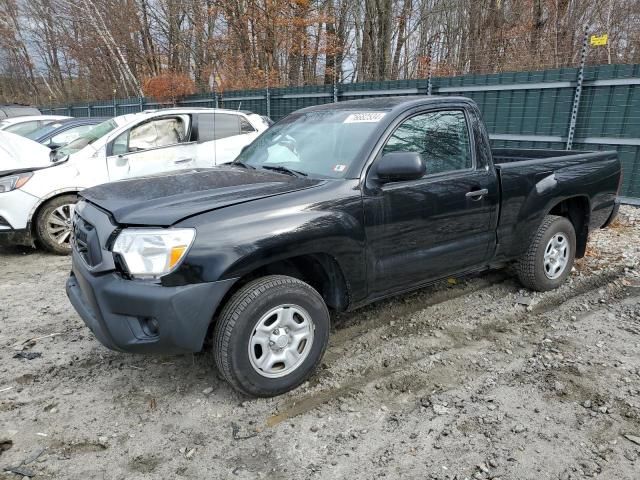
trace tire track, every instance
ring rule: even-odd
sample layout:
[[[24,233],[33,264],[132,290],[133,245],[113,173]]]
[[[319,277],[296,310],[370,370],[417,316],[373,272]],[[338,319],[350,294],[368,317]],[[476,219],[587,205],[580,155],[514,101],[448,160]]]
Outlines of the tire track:
[[[543,317],[566,302],[588,295],[594,291],[612,283],[623,274],[623,268],[588,278],[567,291],[562,290],[547,293],[543,299],[533,307],[532,312],[523,311],[508,315],[497,321],[481,323],[470,329],[444,325],[443,338],[437,339],[440,349],[427,355],[421,354],[410,356],[398,363],[385,368],[372,366],[355,376],[334,378],[341,386],[312,392],[299,397],[286,399],[275,407],[278,413],[268,418],[265,424],[272,427],[284,421],[309,412],[340,397],[351,394],[375,383],[384,382],[407,370],[407,366],[428,363],[437,355],[441,358],[444,352],[449,358],[467,352],[471,347],[475,351],[481,351],[490,345],[494,345],[506,339],[523,339],[523,329],[527,329],[530,336],[545,329]],[[456,376],[449,372],[438,377],[450,379],[443,385],[449,387],[458,383],[456,379],[469,372],[465,371]],[[423,310],[457,299],[462,295],[437,303]],[[329,371],[319,372],[319,377],[331,375]],[[431,372],[428,372],[425,383],[433,385],[428,379]],[[413,334],[420,333],[418,329],[407,333]],[[529,342],[529,349],[534,344]],[[452,348],[445,348],[447,343]]]
[[[336,318],[336,327],[331,336],[329,349],[348,343],[367,333],[380,328],[387,328],[389,321],[389,317],[384,315],[386,310],[392,310],[393,317],[400,317],[409,316],[422,310],[482,291],[498,287],[513,278],[504,271],[498,271],[486,274],[481,277],[473,277],[466,279],[464,284],[458,284],[456,288],[450,288],[446,281],[442,281],[407,294],[378,302],[351,313],[341,313]],[[414,297],[426,297],[420,301],[416,302]],[[374,314],[376,318],[368,318]]]

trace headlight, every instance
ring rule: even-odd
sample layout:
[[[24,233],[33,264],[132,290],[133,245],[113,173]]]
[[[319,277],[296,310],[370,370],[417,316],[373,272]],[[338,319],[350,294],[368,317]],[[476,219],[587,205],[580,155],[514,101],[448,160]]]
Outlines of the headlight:
[[[188,251],[195,237],[195,229],[132,229],[125,229],[118,235],[113,247],[113,252],[120,254],[125,263],[128,273],[137,278],[156,278],[168,274],[178,266]]]
[[[33,176],[33,172],[27,172],[19,174],[13,175],[0,178],[0,193],[8,192],[20,188]]]

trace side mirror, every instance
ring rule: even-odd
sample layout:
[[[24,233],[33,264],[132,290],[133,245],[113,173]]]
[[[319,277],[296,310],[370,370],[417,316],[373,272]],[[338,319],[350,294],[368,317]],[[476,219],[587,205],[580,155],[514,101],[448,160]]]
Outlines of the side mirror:
[[[419,153],[413,152],[392,152],[384,155],[376,165],[375,170],[377,177],[381,182],[404,181],[416,180],[422,178],[426,172],[426,165]]]
[[[59,144],[51,143],[47,145],[51,150],[55,150],[61,147],[63,145]]]

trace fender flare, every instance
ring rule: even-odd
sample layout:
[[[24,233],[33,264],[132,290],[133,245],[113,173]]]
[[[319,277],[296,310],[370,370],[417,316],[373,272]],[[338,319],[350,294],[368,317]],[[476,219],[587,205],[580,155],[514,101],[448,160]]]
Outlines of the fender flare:
[[[577,199],[582,199],[586,200],[587,206],[587,225],[591,212],[592,204],[591,199],[588,195],[584,194],[575,194],[551,201],[547,204],[544,216],[548,215],[552,210],[564,202]]]

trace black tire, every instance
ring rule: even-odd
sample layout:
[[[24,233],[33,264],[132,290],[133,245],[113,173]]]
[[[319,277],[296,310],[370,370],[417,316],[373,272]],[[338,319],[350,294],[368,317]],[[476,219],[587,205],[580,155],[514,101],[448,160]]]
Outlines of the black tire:
[[[566,280],[570,273],[574,263],[576,248],[576,239],[574,226],[567,218],[548,214],[543,220],[525,252],[516,264],[516,269],[519,280],[527,288],[537,291],[546,291],[558,288]],[[557,233],[567,238],[569,251],[567,257],[567,262],[562,271],[556,278],[549,278],[546,272],[544,255],[550,241]]]
[[[44,204],[40,209],[35,220],[35,228],[36,238],[39,244],[48,251],[58,255],[67,255],[71,253],[70,236],[63,243],[59,243],[51,231],[48,224],[52,214],[59,208],[68,205],[75,205],[78,200],[76,195],[70,194],[60,196],[53,199]],[[70,229],[72,225],[68,225]]]
[[[261,397],[271,397],[290,391],[305,381],[320,363],[328,342],[330,327],[330,317],[325,303],[319,293],[309,285],[297,279],[281,275],[271,275],[252,281],[238,290],[224,307],[214,328],[213,339],[213,353],[219,372],[235,389],[247,395]],[[268,378],[260,374],[253,365],[249,352],[249,343],[261,318],[273,309],[284,305],[293,305],[301,307],[309,314],[313,329],[313,340],[305,359],[290,373],[278,378]]]

